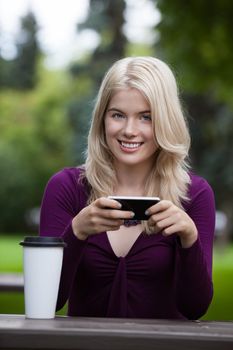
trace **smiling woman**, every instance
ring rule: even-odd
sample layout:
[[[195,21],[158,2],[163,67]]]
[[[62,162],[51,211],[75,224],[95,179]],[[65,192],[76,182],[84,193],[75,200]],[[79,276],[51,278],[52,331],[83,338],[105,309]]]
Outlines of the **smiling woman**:
[[[212,252],[215,216],[214,196],[211,188],[205,180],[189,171],[188,156],[190,140],[187,124],[181,108],[175,79],[169,67],[161,60],[151,57],[128,57],[118,61],[108,70],[101,84],[94,109],[89,133],[85,164],[76,168],[66,168],[54,175],[49,181],[44,194],[41,209],[40,235],[62,236],[67,244],[64,254],[63,266],[57,308],[61,308],[68,301],[68,315],[75,316],[193,319],[200,318],[207,310],[213,296],[212,277]],[[134,221],[134,213],[130,210],[121,210],[121,203],[108,196],[134,196],[159,197],[161,200],[150,206],[145,213],[147,221]],[[133,225],[124,225],[132,219]]]
[[[150,107],[144,96],[136,89],[132,88],[118,90],[111,99],[105,117],[105,129],[107,146],[109,147],[109,152],[113,155],[115,168],[119,168],[122,165],[130,165],[130,171],[134,165],[134,171],[138,171],[137,176],[139,176],[140,172],[148,173],[151,169],[156,149],[156,143],[153,137],[153,132],[150,114]]]

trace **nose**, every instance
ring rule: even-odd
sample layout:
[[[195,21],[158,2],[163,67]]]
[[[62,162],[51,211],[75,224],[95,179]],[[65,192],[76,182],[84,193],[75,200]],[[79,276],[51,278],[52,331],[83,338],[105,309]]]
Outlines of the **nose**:
[[[125,122],[124,128],[123,132],[125,137],[131,138],[137,135],[138,131],[138,128],[134,119],[132,118],[127,118],[127,120]]]

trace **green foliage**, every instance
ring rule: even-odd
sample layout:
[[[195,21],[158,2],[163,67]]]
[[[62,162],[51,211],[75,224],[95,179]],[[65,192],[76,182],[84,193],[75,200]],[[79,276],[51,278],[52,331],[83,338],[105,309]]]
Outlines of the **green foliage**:
[[[22,154],[19,153],[17,149],[15,151],[14,146],[1,143],[0,144],[0,161],[1,165],[0,180],[1,184],[0,191],[0,208],[1,212],[0,225],[1,229],[23,229],[23,225],[25,212],[25,208],[30,208],[31,204],[32,206],[30,192],[32,189],[28,181],[30,177],[30,171],[29,167],[26,167],[22,158]]]
[[[0,57],[0,88],[12,88],[22,90],[26,90],[34,88],[36,84],[37,80],[37,62],[39,57],[40,51],[37,39],[37,34],[38,28],[36,18],[32,12],[28,12],[21,20],[21,29],[18,36],[16,44],[16,48],[17,52],[16,58],[10,61],[7,61]]]
[[[87,29],[95,30],[99,35],[101,40],[99,46],[86,58],[85,62],[77,62],[72,65],[70,69],[70,73],[82,89],[82,93],[76,94],[74,99],[71,100],[69,106],[69,118],[75,134],[73,149],[74,154],[80,155],[74,159],[78,163],[82,163],[84,159],[83,154],[86,148],[86,140],[92,113],[93,106],[93,102],[97,93],[100,83],[106,71],[114,61],[124,56],[127,41],[122,29],[124,24],[124,12],[126,4],[124,0],[118,0],[114,1],[106,0],[90,0],[90,9],[87,20],[77,27],[79,31]],[[88,82],[88,88],[86,88],[85,82]]]
[[[153,47],[147,44],[141,43],[132,43],[128,42],[125,48],[125,55],[126,57],[131,56],[152,56],[154,55],[154,51]]]
[[[39,57],[39,48],[36,35],[38,28],[36,19],[33,13],[29,12],[26,16],[22,18],[21,27],[21,32],[17,44],[17,49],[18,53],[17,57],[15,61],[15,69],[14,86],[20,89],[31,89],[36,86],[37,78],[37,61]]]
[[[233,25],[232,19],[233,9],[233,5],[232,1],[213,0],[199,1],[193,0],[186,2],[179,0],[157,0],[156,4],[162,15],[162,19],[156,30],[160,31],[161,37],[160,41],[163,55],[166,56],[177,69],[182,80],[183,85],[186,91],[192,91],[193,93],[210,91],[219,96],[224,94],[224,91],[232,90],[233,73],[232,69],[230,69],[233,57],[233,43],[232,39]]]
[[[233,8],[233,1],[214,0],[200,1],[193,0],[186,2],[179,0],[159,0],[154,2],[161,13],[161,21],[155,29],[159,34],[160,39],[155,48],[161,57],[170,64],[177,73],[180,83],[186,110],[190,120],[192,140],[192,160],[194,169],[200,174],[207,178],[215,191],[217,207],[228,215],[229,229],[233,234],[232,215],[233,175],[233,154],[232,150],[233,122],[233,104],[232,100],[233,86],[233,71],[231,67],[233,58],[233,43],[232,38],[233,24],[232,20]]]
[[[26,229],[25,214],[29,210],[40,205],[44,187],[49,178],[54,172],[63,167],[71,164],[71,157],[69,156],[71,139],[72,135],[66,116],[66,109],[69,92],[69,82],[66,75],[44,71],[41,71],[41,81],[37,88],[31,92],[23,93],[10,90],[0,92],[0,158],[1,166],[0,179],[1,183],[0,192],[0,229],[7,231],[22,231]]]

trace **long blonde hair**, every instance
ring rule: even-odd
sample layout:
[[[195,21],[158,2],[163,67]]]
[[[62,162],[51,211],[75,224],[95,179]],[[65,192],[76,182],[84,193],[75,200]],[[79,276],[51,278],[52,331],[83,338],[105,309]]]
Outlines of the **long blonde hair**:
[[[158,147],[153,168],[151,173],[145,186],[145,191],[144,195],[151,196],[158,196],[162,199],[166,199],[170,200],[175,204],[182,208],[182,201],[188,200],[187,195],[187,187],[190,182],[190,178],[188,174],[188,155],[190,144],[190,137],[186,120],[182,112],[181,104],[179,99],[176,81],[172,72],[166,64],[157,58],[149,57],[128,57],[117,61],[108,71],[103,80],[98,93],[93,113],[91,125],[88,137],[88,145],[86,153],[85,172],[85,176],[90,184],[91,190],[89,203],[99,197],[113,194],[113,190],[116,186],[116,174],[113,165],[113,158],[107,147],[105,135],[104,122],[106,110],[113,95],[117,90],[125,88],[135,88],[143,94],[150,105],[154,138]]]

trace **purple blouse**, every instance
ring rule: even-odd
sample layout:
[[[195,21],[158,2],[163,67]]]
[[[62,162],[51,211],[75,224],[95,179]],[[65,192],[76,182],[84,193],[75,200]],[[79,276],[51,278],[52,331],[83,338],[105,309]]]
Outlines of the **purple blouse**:
[[[78,239],[73,233],[71,223],[73,218],[86,204],[88,193],[88,186],[79,181],[80,173],[80,168],[65,168],[53,176],[49,181],[45,190],[41,208],[40,236],[62,236],[67,244],[64,253],[62,272],[57,305],[57,309],[61,309],[68,299],[68,316],[143,318],[192,319],[198,319],[206,312],[213,296],[212,275],[212,254],[215,220],[215,208],[213,191],[204,179],[195,175],[191,174],[191,184],[189,188],[190,201],[184,205],[185,210],[195,223],[198,230],[198,240],[189,248],[182,248],[175,234],[165,238],[161,233],[149,235],[141,233],[125,257],[117,257],[114,253],[107,236],[106,232],[94,235],[83,241]]]

